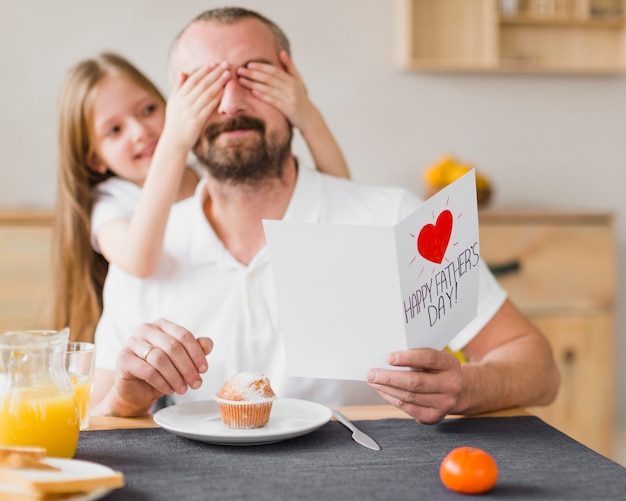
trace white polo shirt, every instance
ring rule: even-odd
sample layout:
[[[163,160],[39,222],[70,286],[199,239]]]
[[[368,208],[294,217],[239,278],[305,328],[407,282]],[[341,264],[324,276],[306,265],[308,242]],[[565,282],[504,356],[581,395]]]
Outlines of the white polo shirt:
[[[104,290],[104,312],[96,330],[97,367],[114,370],[116,355],[138,324],[162,317],[181,325],[198,337],[207,336],[214,341],[214,349],[208,357],[209,371],[205,374],[202,387],[175,398],[176,402],[211,399],[226,380],[236,373],[244,370],[261,372],[269,378],[278,396],[308,399],[331,406],[338,405],[381,403],[382,399],[364,382],[297,378],[287,377],[286,360],[281,337],[273,279],[267,248],[262,248],[247,266],[236,261],[224,247],[205,217],[202,208],[206,195],[205,184],[202,180],[194,196],[178,203],[172,208],[165,236],[163,260],[154,277],[142,280],[129,275],[114,266],[110,267]],[[361,186],[349,181],[325,175],[310,169],[300,168],[294,193],[284,218],[292,221],[379,225],[393,225],[415,210],[421,201],[404,189]],[[455,350],[467,343],[497,311],[506,297],[487,269],[483,267],[480,285],[478,318],[455,339]]]

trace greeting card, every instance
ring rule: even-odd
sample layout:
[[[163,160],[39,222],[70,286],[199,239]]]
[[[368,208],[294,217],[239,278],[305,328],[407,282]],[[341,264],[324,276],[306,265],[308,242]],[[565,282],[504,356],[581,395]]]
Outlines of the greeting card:
[[[280,320],[289,374],[293,376],[363,380],[369,367],[388,367],[387,356],[392,351],[422,347],[441,349],[461,331],[476,315],[478,298],[478,266],[480,262],[475,177],[474,171],[470,171],[426,201],[411,214],[394,226],[372,226],[264,220],[264,227],[274,275]]]

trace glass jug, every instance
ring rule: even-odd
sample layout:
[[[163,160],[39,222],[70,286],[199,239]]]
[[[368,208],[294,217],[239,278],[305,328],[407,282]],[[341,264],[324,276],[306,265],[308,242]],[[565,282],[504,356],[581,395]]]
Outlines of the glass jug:
[[[74,390],[65,367],[65,360],[69,334],[69,328],[59,331],[33,331],[9,332],[0,334],[0,445],[19,446],[37,446],[46,448],[48,456],[69,458],[73,457],[77,446],[79,434],[79,412]]]

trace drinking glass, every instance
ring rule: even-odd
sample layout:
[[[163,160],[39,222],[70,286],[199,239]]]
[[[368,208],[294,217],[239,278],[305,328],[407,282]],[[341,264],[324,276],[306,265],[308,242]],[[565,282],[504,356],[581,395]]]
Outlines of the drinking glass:
[[[93,343],[85,342],[69,342],[67,347],[66,362],[67,373],[74,387],[80,415],[80,430],[86,429],[89,425],[89,420],[95,372],[95,352],[96,348]]]

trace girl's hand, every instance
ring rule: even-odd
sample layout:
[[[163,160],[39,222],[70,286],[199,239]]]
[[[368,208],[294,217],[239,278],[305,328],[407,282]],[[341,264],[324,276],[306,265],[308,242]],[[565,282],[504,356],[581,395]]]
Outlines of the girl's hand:
[[[209,117],[215,110],[220,102],[225,84],[230,79],[231,75],[228,63],[218,63],[201,68],[189,75],[182,73],[167,103],[165,125],[163,134],[175,141],[180,148],[190,151],[196,143],[201,132]]]
[[[280,51],[279,58],[282,67],[271,64],[258,62],[249,62],[246,67],[237,68],[236,75],[240,85],[250,90],[252,96],[274,107],[282,113],[301,134],[308,146],[316,166],[322,172],[337,176],[349,178],[349,172],[347,164],[337,143],[318,108],[309,100],[305,86],[301,77],[290,58],[285,51]]]
[[[280,51],[279,57],[284,69],[271,64],[256,62],[251,62],[245,67],[238,68],[237,75],[242,86],[248,88],[255,97],[273,106],[283,113],[294,126],[304,132],[306,128],[312,126],[319,117],[319,112],[308,97],[306,88],[301,77],[291,59],[285,51]]]

